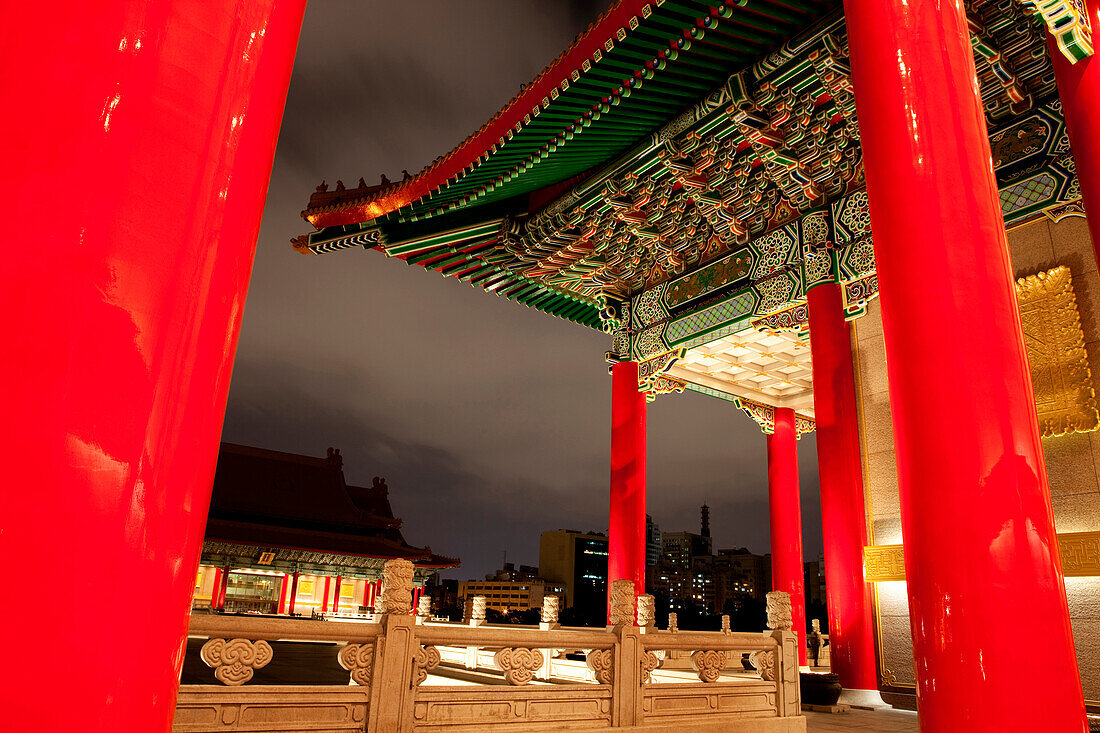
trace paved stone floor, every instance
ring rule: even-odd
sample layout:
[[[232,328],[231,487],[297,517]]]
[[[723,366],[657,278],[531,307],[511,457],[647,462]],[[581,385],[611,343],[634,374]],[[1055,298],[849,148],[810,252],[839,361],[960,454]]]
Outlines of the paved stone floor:
[[[825,713],[806,712],[807,722],[807,733],[861,732],[886,733],[918,733],[917,713],[898,710],[878,710],[874,711],[858,710],[851,710],[846,712],[833,714]]]

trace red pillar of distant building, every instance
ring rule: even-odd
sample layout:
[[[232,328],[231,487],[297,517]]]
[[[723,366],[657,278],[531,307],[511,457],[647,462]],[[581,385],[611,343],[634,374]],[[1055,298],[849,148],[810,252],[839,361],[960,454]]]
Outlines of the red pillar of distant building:
[[[646,464],[646,394],[638,390],[638,363],[625,360],[612,365],[612,415],[608,587],[609,602],[612,581],[629,578],[634,584],[636,595],[645,594]]]
[[[823,533],[831,665],[845,689],[874,690],[878,689],[872,619],[871,587],[864,579],[863,551],[867,538],[856,398],[849,326],[845,319],[840,286],[833,282],[812,287],[807,296],[809,320]]]
[[[330,593],[330,577],[326,576],[325,578],[321,609],[321,613],[327,612],[329,595]]]
[[[216,609],[224,609],[227,598],[227,593],[230,573],[230,569],[227,565],[222,571],[221,576],[221,584],[219,588]]]
[[[342,576],[338,574],[335,581],[335,590],[333,600],[333,612],[338,614]]]
[[[215,568],[214,577],[211,591],[210,606],[213,609],[218,608],[218,598],[220,593],[222,572],[221,568]]]
[[[288,613],[293,615],[295,611],[295,605],[298,588],[299,575],[298,571],[293,573],[288,606]]]
[[[1059,49],[1053,37],[1048,36],[1048,48],[1052,60],[1082,196],[1097,262],[1100,263],[1100,63],[1095,56],[1072,64]],[[1092,25],[1096,50],[1100,54],[1100,0],[1082,0]]]
[[[281,584],[280,595],[277,614],[284,614],[286,611],[286,604],[289,582],[290,584],[290,579],[289,575],[284,574]]]
[[[87,604],[75,615],[66,604],[44,604],[14,623],[0,624],[0,647],[7,658],[21,660],[19,677],[5,684],[4,724],[9,730],[166,731],[171,727],[193,591],[239,326],[305,0],[105,0],[85,4],[5,3],[2,24],[8,30],[0,47],[0,68],[24,71],[0,74],[1,199],[33,233],[33,243],[7,247],[0,275],[0,338],[5,356],[0,359],[0,448],[7,486],[35,486],[34,491],[4,493],[0,554],[11,567],[48,567],[52,571],[0,586],[0,608],[19,608],[26,598],[50,597],[56,576],[76,576],[78,590],[112,598],[128,596],[139,579],[145,613],[121,613],[112,604]],[[43,680],[56,678],[59,658],[81,673],[81,683],[68,688],[63,706]],[[86,573],[89,553],[94,551],[99,572]],[[119,644],[125,645],[127,664],[120,663]]]
[[[774,420],[774,432],[767,437],[768,472],[773,589],[790,593],[793,627],[799,638],[799,663],[806,666],[806,619],[801,517],[795,413],[792,408],[776,408]]]
[[[846,0],[847,24],[877,262],[900,495],[908,593],[922,732],[1086,731],[1085,714],[1029,370],[1014,287],[1013,274],[963,4],[959,2]],[[1019,655],[1021,639],[1042,653],[1044,672],[1021,683]]]

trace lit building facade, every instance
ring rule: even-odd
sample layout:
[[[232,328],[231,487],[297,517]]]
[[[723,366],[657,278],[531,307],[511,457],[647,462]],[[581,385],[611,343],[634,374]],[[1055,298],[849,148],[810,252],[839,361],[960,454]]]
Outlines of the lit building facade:
[[[547,581],[565,589],[561,608],[575,607],[589,611],[604,608],[606,604],[609,548],[607,536],[597,534],[582,533],[574,530],[556,530],[541,533],[540,540],[539,572]]]
[[[552,595],[562,597],[565,593],[565,586],[551,583],[540,579],[527,579],[514,581],[498,580],[471,581],[459,582],[458,595],[461,603],[474,596],[485,596],[487,608],[506,613],[513,611],[522,611],[534,608],[541,608],[545,596]]]
[[[458,566],[459,560],[433,554],[429,548],[415,548],[404,541],[400,531],[401,520],[393,516],[385,480],[376,478],[371,488],[351,486],[344,480],[342,456],[332,448],[325,459],[222,443],[215,475],[212,501],[194,593],[193,606],[231,612],[308,615],[319,614],[362,615],[372,609],[381,590],[381,567],[387,559],[402,558],[413,561],[419,588],[439,569]]]

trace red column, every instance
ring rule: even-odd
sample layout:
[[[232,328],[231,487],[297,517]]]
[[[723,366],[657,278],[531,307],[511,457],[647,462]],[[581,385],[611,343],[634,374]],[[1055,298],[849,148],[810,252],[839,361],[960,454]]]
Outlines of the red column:
[[[329,594],[330,592],[330,577],[326,576],[325,578],[323,596],[322,598],[321,611],[323,613],[327,612]]]
[[[612,580],[627,579],[634,581],[635,595],[645,594],[646,414],[646,395],[638,390],[638,363],[625,360],[612,365],[612,415],[608,587],[609,603]]]
[[[8,247],[0,274],[1,405],[7,418],[0,425],[0,447],[7,486],[35,486],[35,491],[6,491],[0,502],[0,553],[12,567],[49,566],[51,573],[31,574],[24,583],[0,585],[0,608],[18,608],[29,598],[49,597],[55,575],[70,576],[107,598],[123,597],[140,578],[144,604],[156,613],[120,613],[108,604],[90,604],[75,614],[64,604],[45,604],[15,624],[0,624],[0,650],[22,664],[18,677],[6,683],[5,727],[15,730],[167,731],[170,727],[237,335],[305,0],[106,0],[58,8],[45,3],[5,3],[0,25],[11,30],[0,45],[0,68],[29,71],[0,74],[0,160],[0,199],[34,233],[34,244]],[[69,689],[63,706],[40,680],[56,678],[58,658],[82,672],[82,683]],[[91,551],[101,572],[86,573]],[[125,644],[127,663],[119,664],[118,644]]]
[[[288,607],[288,613],[292,615],[295,610],[295,604],[298,587],[299,574],[296,570],[293,574]]]
[[[832,282],[813,287],[808,294],[808,303],[824,548],[831,665],[845,689],[878,690],[872,619],[871,587],[864,579],[863,551],[867,538],[855,388],[849,324],[845,320],[840,287]]]
[[[851,55],[877,261],[900,494],[908,591],[922,731],[1087,731],[1029,369],[1015,295],[1012,270],[963,5],[929,0],[846,0]],[[1019,653],[1021,640],[1043,653],[1043,673],[1020,683]]]
[[[1072,64],[1059,49],[1053,38],[1048,36],[1048,48],[1052,60],[1084,204],[1094,249],[1100,263],[1100,62],[1094,57]],[[1100,53],[1100,0],[1083,0],[1093,28],[1094,44]]]
[[[218,594],[217,604],[216,608],[223,609],[226,602],[228,585],[230,573],[230,569],[227,565],[222,571],[221,576],[221,583]]]
[[[221,584],[222,572],[221,568],[215,568],[214,578],[211,591],[210,606],[213,609],[219,608],[218,601],[221,589]]]
[[[414,587],[412,601],[412,613],[415,615],[417,611],[419,600],[423,592],[423,588],[420,586],[416,586],[418,587]]]
[[[791,597],[793,627],[799,636],[799,664],[807,665],[805,597],[800,497],[798,472],[797,439],[794,410],[790,408],[776,408],[774,422],[774,432],[767,437],[768,470],[773,589],[789,593]]]
[[[335,581],[335,589],[333,601],[333,613],[337,613],[339,608],[340,592],[341,586],[342,576],[338,575]]]
[[[284,575],[281,584],[280,595],[277,613],[283,615],[286,611],[286,603],[289,583],[290,579],[289,575]]]

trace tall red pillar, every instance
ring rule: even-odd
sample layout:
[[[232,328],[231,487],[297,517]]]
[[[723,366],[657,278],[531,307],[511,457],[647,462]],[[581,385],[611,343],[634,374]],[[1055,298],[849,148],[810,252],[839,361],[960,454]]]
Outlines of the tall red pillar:
[[[849,324],[845,320],[840,287],[834,283],[826,283],[811,288],[807,297],[808,305],[823,533],[831,665],[845,689],[878,690],[872,619],[871,587],[864,579],[863,552],[867,537],[855,387]]]
[[[1053,38],[1048,35],[1048,49],[1051,56],[1081,190],[1094,250],[1100,264],[1100,63],[1095,56],[1072,64],[1059,49]],[[1100,54],[1100,0],[1082,0],[1092,25],[1096,50]]]
[[[338,575],[335,581],[335,588],[333,600],[333,613],[338,613],[341,587],[342,576]]]
[[[289,583],[290,581],[289,575],[284,574],[281,584],[280,592],[280,596],[277,609],[277,614],[284,614],[286,611],[286,603]]]
[[[288,606],[288,614],[293,615],[295,611],[295,603],[298,589],[299,573],[300,572],[296,571],[293,573]]]
[[[609,604],[612,581],[627,578],[633,582],[636,596],[645,593],[646,465],[646,394],[638,390],[638,363],[625,360],[612,365],[612,417],[608,578]]]
[[[321,609],[321,613],[327,612],[329,595],[330,593],[330,584],[331,578],[327,575],[325,578]]]
[[[805,596],[801,517],[795,413],[792,408],[776,408],[774,420],[774,432],[767,437],[770,518],[773,590],[790,593],[793,626],[799,637],[799,664],[807,665]]]
[[[851,56],[880,286],[921,728],[923,732],[1061,731],[1081,733],[1087,728],[1029,370],[987,132],[962,3],[931,0],[845,0]],[[1043,652],[1043,674],[1030,677],[1020,691],[1019,640]]]
[[[0,585],[0,608],[18,608],[26,598],[49,597],[54,574],[72,576],[85,591],[110,598],[126,595],[139,577],[148,614],[121,613],[107,604],[90,604],[75,615],[63,604],[45,604],[15,623],[0,623],[0,647],[8,658],[21,660],[20,674],[6,683],[5,727],[13,730],[166,731],[171,727],[190,608],[240,320],[305,0],[105,0],[59,7],[45,3],[6,3],[0,13],[0,68],[26,72],[0,74],[0,160],[0,198],[34,234],[34,243],[7,247],[0,279],[0,338],[5,354],[0,360],[0,449],[7,486],[35,486],[35,491],[0,491],[0,553],[12,567],[49,567],[53,572],[29,575],[25,583]],[[56,678],[58,658],[81,671],[82,682],[69,688],[63,706],[40,680]],[[86,573],[90,551],[100,572]]]

